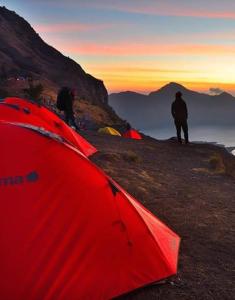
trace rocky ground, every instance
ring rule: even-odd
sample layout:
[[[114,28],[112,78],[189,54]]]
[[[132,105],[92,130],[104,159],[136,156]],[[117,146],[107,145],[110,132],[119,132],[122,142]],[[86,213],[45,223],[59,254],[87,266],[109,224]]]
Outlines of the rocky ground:
[[[234,272],[234,244],[235,240],[234,229],[235,185],[235,159],[223,149],[212,145],[200,144],[180,145],[173,140],[165,141],[157,141],[148,137],[140,141],[105,135],[99,135],[95,133],[84,134],[88,140],[98,148],[99,152],[92,157],[93,162],[101,167],[129,192],[165,223],[181,236],[182,240],[179,258],[179,268],[178,275],[168,280],[164,283],[143,288],[120,298],[124,300],[131,299],[139,300],[154,299],[168,300],[185,299],[200,299],[204,300],[219,299],[233,299],[235,291],[232,279]]]

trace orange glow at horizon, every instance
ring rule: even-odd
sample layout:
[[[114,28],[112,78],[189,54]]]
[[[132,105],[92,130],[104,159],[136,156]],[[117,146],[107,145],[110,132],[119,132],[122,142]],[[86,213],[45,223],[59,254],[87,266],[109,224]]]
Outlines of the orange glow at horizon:
[[[106,81],[104,80],[106,87],[110,93],[120,92],[125,91],[131,91],[146,94],[155,91],[159,89],[163,86],[171,82],[176,82],[191,90],[210,94],[209,93],[210,88],[218,88],[235,96],[235,84],[229,84],[227,83],[223,84],[216,82],[197,82],[183,81],[175,79],[170,80],[162,80],[142,81],[142,80],[138,82],[128,81],[125,80],[120,82],[120,83],[115,80]]]
[[[115,92],[125,91],[129,90],[146,94],[157,89],[170,82],[177,82],[192,90],[208,93],[210,88],[219,88],[234,95],[235,95],[235,69],[231,68],[228,70],[223,64],[219,65],[219,64],[213,66],[213,62],[200,66],[193,64],[191,65],[181,66],[180,63],[169,66],[164,63],[158,63],[154,69],[154,64],[151,66],[145,66],[140,64],[137,68],[133,63],[126,64],[113,64],[106,66],[87,64],[87,70],[96,77],[104,81],[106,87],[110,93]]]
[[[158,80],[160,81],[146,82],[142,82],[131,84],[130,82],[126,82],[120,83],[120,85],[116,83],[116,81],[113,82],[111,81],[107,83],[105,82],[106,87],[108,90],[110,95],[112,93],[117,93],[125,91],[131,91],[144,94],[148,94],[159,89],[165,85],[171,82],[176,82],[191,90],[201,92],[208,94],[209,94],[210,87],[211,88],[218,88],[235,96],[235,84],[223,84],[215,82],[191,82],[175,80],[168,81],[164,81]]]

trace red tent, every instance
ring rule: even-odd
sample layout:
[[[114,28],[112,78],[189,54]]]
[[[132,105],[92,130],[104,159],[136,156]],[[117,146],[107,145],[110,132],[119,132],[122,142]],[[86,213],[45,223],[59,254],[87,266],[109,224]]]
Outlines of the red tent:
[[[135,139],[139,139],[138,140],[142,139],[142,137],[139,132],[134,129],[131,129],[127,131],[123,134],[123,137]]]
[[[29,128],[7,123],[0,122],[1,145],[0,150],[0,237],[1,241],[0,254],[0,299],[9,300],[15,299],[21,300],[55,299],[59,300],[88,299],[103,300],[110,299],[138,288],[175,274],[177,270],[178,249],[180,238],[162,223],[92,163],[75,148],[54,135],[50,136],[40,128],[33,127]]]
[[[97,152],[97,149],[89,143],[75,131],[71,128],[55,114],[46,108],[35,103],[30,101],[18,98],[7,98],[2,102],[0,102],[0,120],[10,121],[13,122],[17,122],[34,125],[43,128],[61,136],[74,146],[78,148],[84,155],[89,156]]]

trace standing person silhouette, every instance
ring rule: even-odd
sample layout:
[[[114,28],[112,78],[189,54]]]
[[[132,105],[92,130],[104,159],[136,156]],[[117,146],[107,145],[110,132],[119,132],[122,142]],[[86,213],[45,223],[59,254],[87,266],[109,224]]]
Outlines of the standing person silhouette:
[[[188,136],[188,125],[187,121],[188,117],[188,113],[187,106],[185,102],[182,98],[182,94],[181,92],[177,92],[175,96],[175,100],[172,104],[171,108],[171,112],[174,119],[177,135],[178,142],[182,144],[181,133],[181,128],[183,129],[185,141],[185,144],[188,144],[189,141]]]
[[[73,108],[73,104],[75,99],[75,93],[76,93],[75,89],[71,89],[67,87],[63,87],[59,92],[57,98],[57,108],[62,111],[64,111],[65,118],[65,122],[70,126],[74,128],[74,129],[78,129],[75,120]]]

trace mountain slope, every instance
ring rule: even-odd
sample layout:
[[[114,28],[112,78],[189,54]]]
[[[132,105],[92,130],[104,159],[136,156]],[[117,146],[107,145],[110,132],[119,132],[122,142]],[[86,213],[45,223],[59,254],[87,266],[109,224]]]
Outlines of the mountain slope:
[[[152,128],[159,126],[163,127],[172,125],[171,108],[171,103],[174,101],[175,93],[181,91],[188,106],[190,123],[193,125],[217,125],[221,126],[226,125],[235,125],[234,117],[235,115],[235,97],[227,93],[223,93],[217,96],[213,96],[192,91],[176,83],[169,83],[160,89],[149,94],[148,96],[131,92],[127,92],[115,94],[111,94],[109,97],[109,103],[121,117],[127,119],[136,127],[141,129]]]
[[[1,40],[0,47],[0,60],[1,68],[0,72],[7,74],[7,77],[14,76],[29,76],[38,79],[53,90],[57,90],[61,85],[67,85],[78,88],[79,96],[91,102],[98,102],[107,103],[107,91],[102,81],[96,79],[90,75],[85,73],[81,67],[74,61],[64,56],[58,51],[52,47],[46,44],[27,22],[15,13],[10,11],[3,7],[0,7],[0,36]]]

